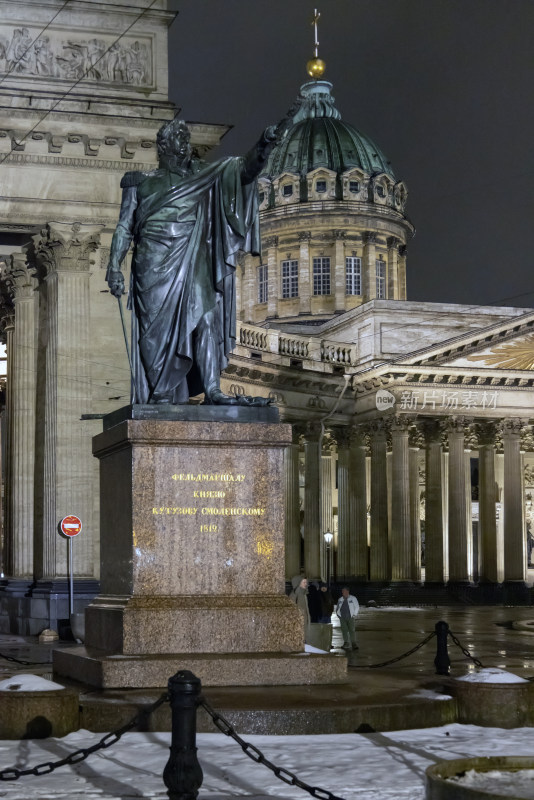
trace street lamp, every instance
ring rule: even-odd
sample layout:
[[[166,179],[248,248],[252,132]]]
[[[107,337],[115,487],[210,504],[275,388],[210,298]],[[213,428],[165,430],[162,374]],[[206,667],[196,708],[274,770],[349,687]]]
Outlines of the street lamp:
[[[334,536],[329,530],[323,534],[326,547],[326,551],[327,581],[326,581],[328,586],[330,584],[331,568],[331,562],[332,552],[331,547]]]

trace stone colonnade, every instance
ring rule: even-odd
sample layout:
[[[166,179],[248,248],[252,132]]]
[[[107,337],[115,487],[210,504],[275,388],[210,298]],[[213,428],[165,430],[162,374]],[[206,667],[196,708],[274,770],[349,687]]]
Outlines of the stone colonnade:
[[[294,439],[286,458],[287,513],[286,524],[287,574],[290,578],[303,568],[309,578],[326,577],[323,534],[329,528],[328,519],[336,520],[335,578],[381,582],[420,582],[422,575],[422,534],[424,530],[424,581],[431,584],[462,584],[477,580],[487,583],[526,581],[526,548],[521,431],[526,427],[520,419],[476,421],[460,417],[418,417],[399,416],[380,419],[366,425],[330,428],[325,433],[318,422],[294,426]],[[478,474],[476,507],[479,511],[476,543],[473,538],[471,460],[475,457]]]
[[[62,516],[73,512],[82,518],[85,532],[73,548],[75,575],[93,577],[98,573],[98,520],[94,518],[94,504],[88,481],[94,470],[91,452],[91,432],[80,418],[91,409],[90,311],[89,289],[91,254],[98,248],[101,225],[49,223],[25,250],[10,257],[1,275],[4,304],[2,317],[9,370],[6,403],[6,509],[4,543],[4,570],[7,576],[17,579],[50,580],[67,574],[66,544],[59,539],[56,526]]]

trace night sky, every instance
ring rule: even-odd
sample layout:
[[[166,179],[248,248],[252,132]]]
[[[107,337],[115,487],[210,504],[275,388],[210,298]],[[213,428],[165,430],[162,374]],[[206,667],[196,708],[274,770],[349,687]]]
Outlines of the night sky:
[[[315,4],[321,10],[319,55],[328,63],[324,78],[332,82],[337,106],[344,119],[372,138],[390,160],[396,177],[405,181],[409,191],[407,212],[417,231],[408,248],[408,299],[476,304],[534,306],[534,202],[533,195],[534,103],[534,0],[322,0],[171,0],[179,14],[170,30],[170,95],[188,121],[233,124],[216,155],[242,154],[252,145],[264,127],[282,118],[306,80],[305,63],[313,54],[313,29],[310,22]]]

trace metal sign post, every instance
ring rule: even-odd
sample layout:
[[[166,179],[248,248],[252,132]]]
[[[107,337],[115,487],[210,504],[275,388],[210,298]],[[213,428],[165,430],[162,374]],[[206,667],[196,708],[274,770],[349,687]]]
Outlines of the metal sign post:
[[[59,524],[59,530],[60,534],[67,538],[68,544],[68,574],[69,596],[69,617],[73,615],[74,611],[73,592],[73,538],[81,533],[82,527],[82,523],[80,518],[74,515],[68,515],[61,520]]]

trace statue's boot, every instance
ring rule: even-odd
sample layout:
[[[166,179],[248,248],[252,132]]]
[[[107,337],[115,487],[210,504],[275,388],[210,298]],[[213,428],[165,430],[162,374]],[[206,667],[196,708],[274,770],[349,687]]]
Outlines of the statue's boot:
[[[149,399],[149,404],[173,404],[173,392],[165,393],[154,392]]]
[[[245,396],[243,395],[231,396],[223,393],[220,387],[220,366],[219,362],[216,329],[213,312],[210,312],[203,317],[197,328],[195,342],[195,359],[201,378],[205,394],[204,405],[258,406],[268,406],[272,401],[267,398]]]

